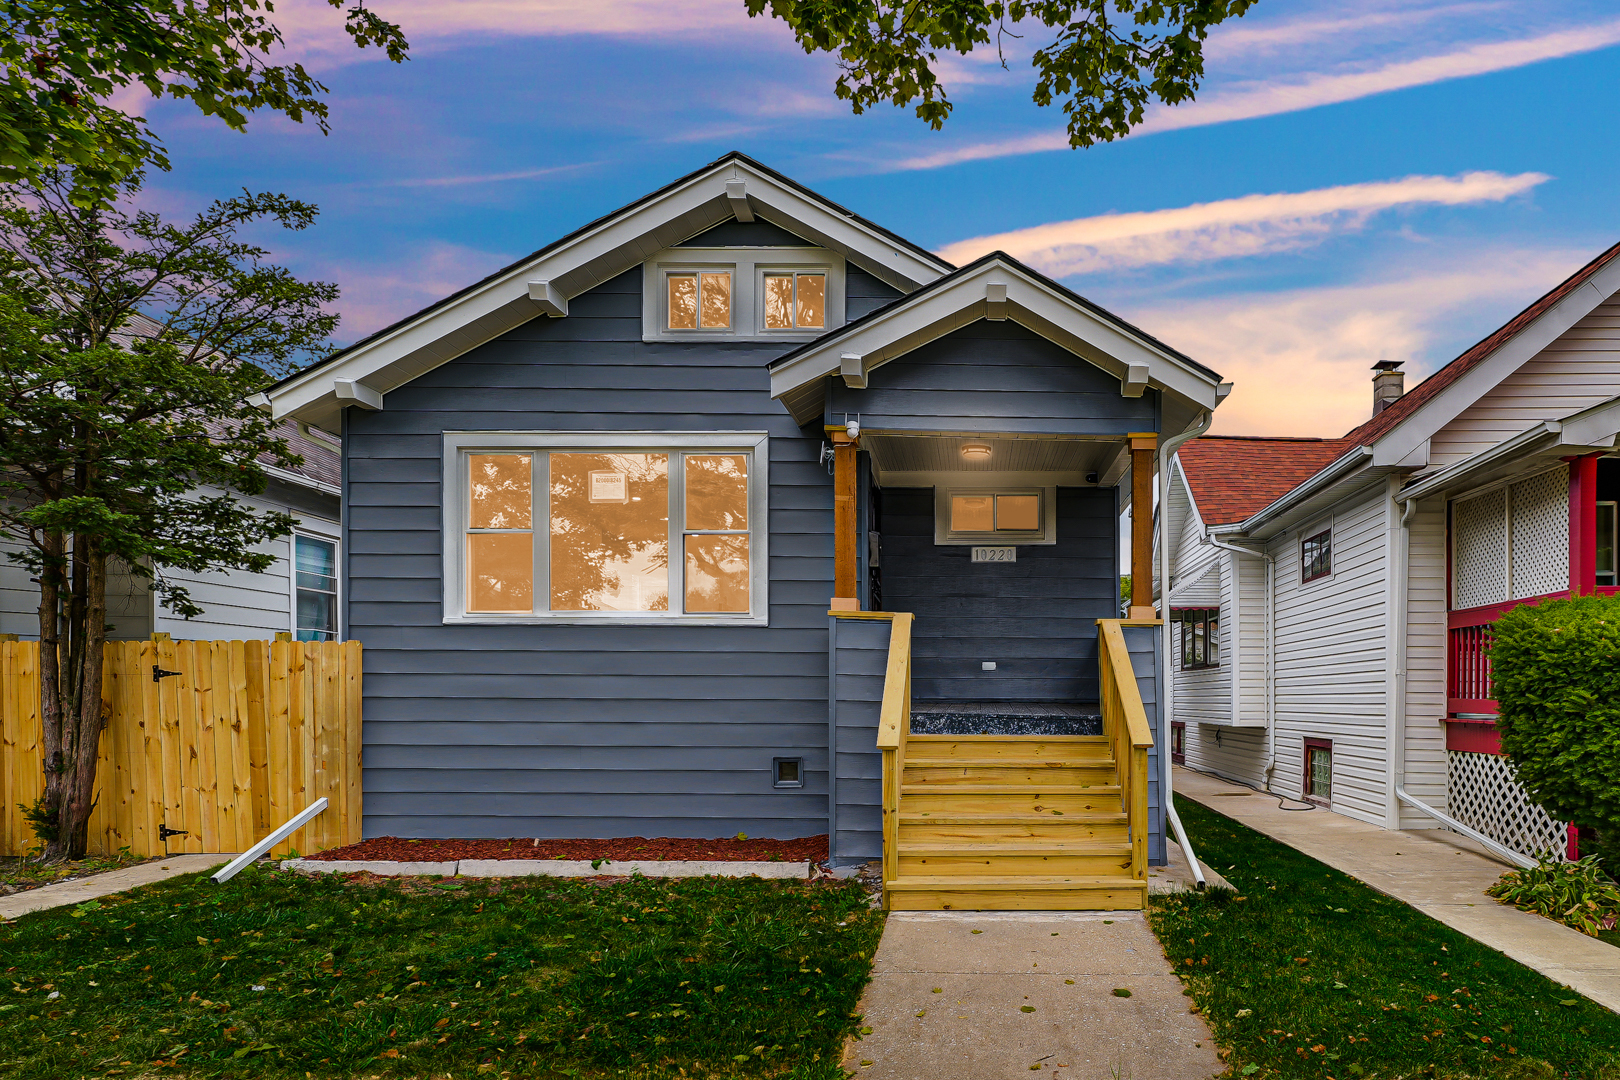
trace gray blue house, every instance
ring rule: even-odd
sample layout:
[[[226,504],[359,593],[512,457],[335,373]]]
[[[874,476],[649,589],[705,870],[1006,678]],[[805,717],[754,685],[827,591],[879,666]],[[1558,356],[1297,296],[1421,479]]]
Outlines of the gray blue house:
[[[740,154],[729,154],[284,381],[269,394],[272,410],[343,437],[342,632],[365,644],[364,827],[366,836],[831,836],[836,860],[903,857],[905,817],[962,820],[957,834],[916,832],[911,877],[936,881],[952,872],[953,834],[997,872],[1072,883],[1118,873],[1131,846],[1161,862],[1159,666],[1163,637],[1148,597],[1151,484],[1161,453],[1206,424],[1225,389],[1214,372],[999,252],[958,268]],[[1139,586],[1130,618],[1107,630],[1127,642],[1132,686],[1110,679],[1099,620],[1119,619],[1119,521],[1134,492]],[[879,746],[885,690],[903,721],[891,805]],[[1148,728],[1098,730],[1108,704],[1138,697]],[[1034,779],[994,772],[996,755],[1023,760]],[[961,801],[947,812],[923,806],[953,782]],[[1145,754],[1135,792],[1123,754]]]

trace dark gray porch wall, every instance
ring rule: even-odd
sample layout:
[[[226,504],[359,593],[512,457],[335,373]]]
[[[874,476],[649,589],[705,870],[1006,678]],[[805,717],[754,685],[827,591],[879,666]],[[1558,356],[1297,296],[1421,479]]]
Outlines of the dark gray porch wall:
[[[827,831],[827,600],[831,575],[831,479],[817,461],[822,434],[801,430],[769,395],[766,362],[786,346],[765,344],[649,344],[642,341],[639,267],[571,300],[567,319],[538,318],[388,394],[382,412],[349,410],[345,448],[348,464],[347,627],[365,646],[365,835],[442,836],[811,835]],[[442,624],[441,432],[445,430],[716,430],[767,430],[770,434],[770,625],[766,627],[646,627]],[[807,780],[803,789],[773,789],[772,758],[803,756]]]
[[[1157,673],[1162,670],[1162,632],[1159,626],[1125,626],[1123,632],[1149,723],[1153,731],[1154,745],[1149,754],[1148,808],[1149,820],[1148,860],[1151,865],[1165,865],[1167,858],[1159,756],[1168,739]]]
[[[934,545],[934,490],[889,488],[882,491],[882,592],[884,609],[915,613],[913,696],[918,701],[1024,701],[1095,702],[1098,698],[1096,619],[1118,616],[1118,553],[1116,499],[1113,488],[1058,488],[1056,545],[1019,545],[1017,563],[971,563],[971,547]],[[996,671],[981,671],[982,661],[996,661]]]
[[[833,790],[830,801],[833,818],[831,855],[836,864],[847,865],[882,857],[882,755],[875,745],[892,624],[886,619],[829,617],[832,692],[829,696],[829,738],[835,748]]]
[[[1118,436],[1134,431],[1157,431],[1158,394],[1151,389],[1138,398],[1122,397],[1118,379],[1017,323],[1009,320],[974,322],[870,371],[868,388],[851,389],[835,378],[829,382],[825,419],[828,424],[843,423],[843,416],[859,414],[862,426],[869,431],[1028,433]]]

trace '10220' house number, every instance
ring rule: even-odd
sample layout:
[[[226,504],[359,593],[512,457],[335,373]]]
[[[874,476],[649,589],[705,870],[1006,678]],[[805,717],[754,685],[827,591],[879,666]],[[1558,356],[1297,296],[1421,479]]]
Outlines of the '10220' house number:
[[[1017,561],[1017,548],[1013,546],[973,546],[971,550],[971,563],[1009,563]]]

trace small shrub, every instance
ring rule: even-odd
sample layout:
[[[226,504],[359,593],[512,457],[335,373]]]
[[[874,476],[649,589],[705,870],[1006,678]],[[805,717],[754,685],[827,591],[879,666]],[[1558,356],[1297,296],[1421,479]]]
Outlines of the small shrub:
[[[1614,929],[1620,918],[1620,888],[1604,874],[1595,855],[1574,862],[1564,862],[1554,857],[1543,857],[1534,868],[1510,871],[1486,891],[1501,902],[1555,920],[1594,937],[1601,931]]]
[[[1494,625],[1491,661],[1502,747],[1531,798],[1555,818],[1598,829],[1603,847],[1620,835],[1620,694],[1616,693],[1616,672],[1620,670],[1620,597],[1588,596],[1516,607],[1503,615]]]

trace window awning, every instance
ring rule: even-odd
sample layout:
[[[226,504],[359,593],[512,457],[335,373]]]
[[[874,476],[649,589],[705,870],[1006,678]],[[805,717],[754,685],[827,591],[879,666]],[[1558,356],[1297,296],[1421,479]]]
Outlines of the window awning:
[[[1217,559],[1209,564],[1192,578],[1177,585],[1171,589],[1169,606],[1173,608],[1192,607],[1219,607],[1221,600],[1221,582],[1220,563]]]

